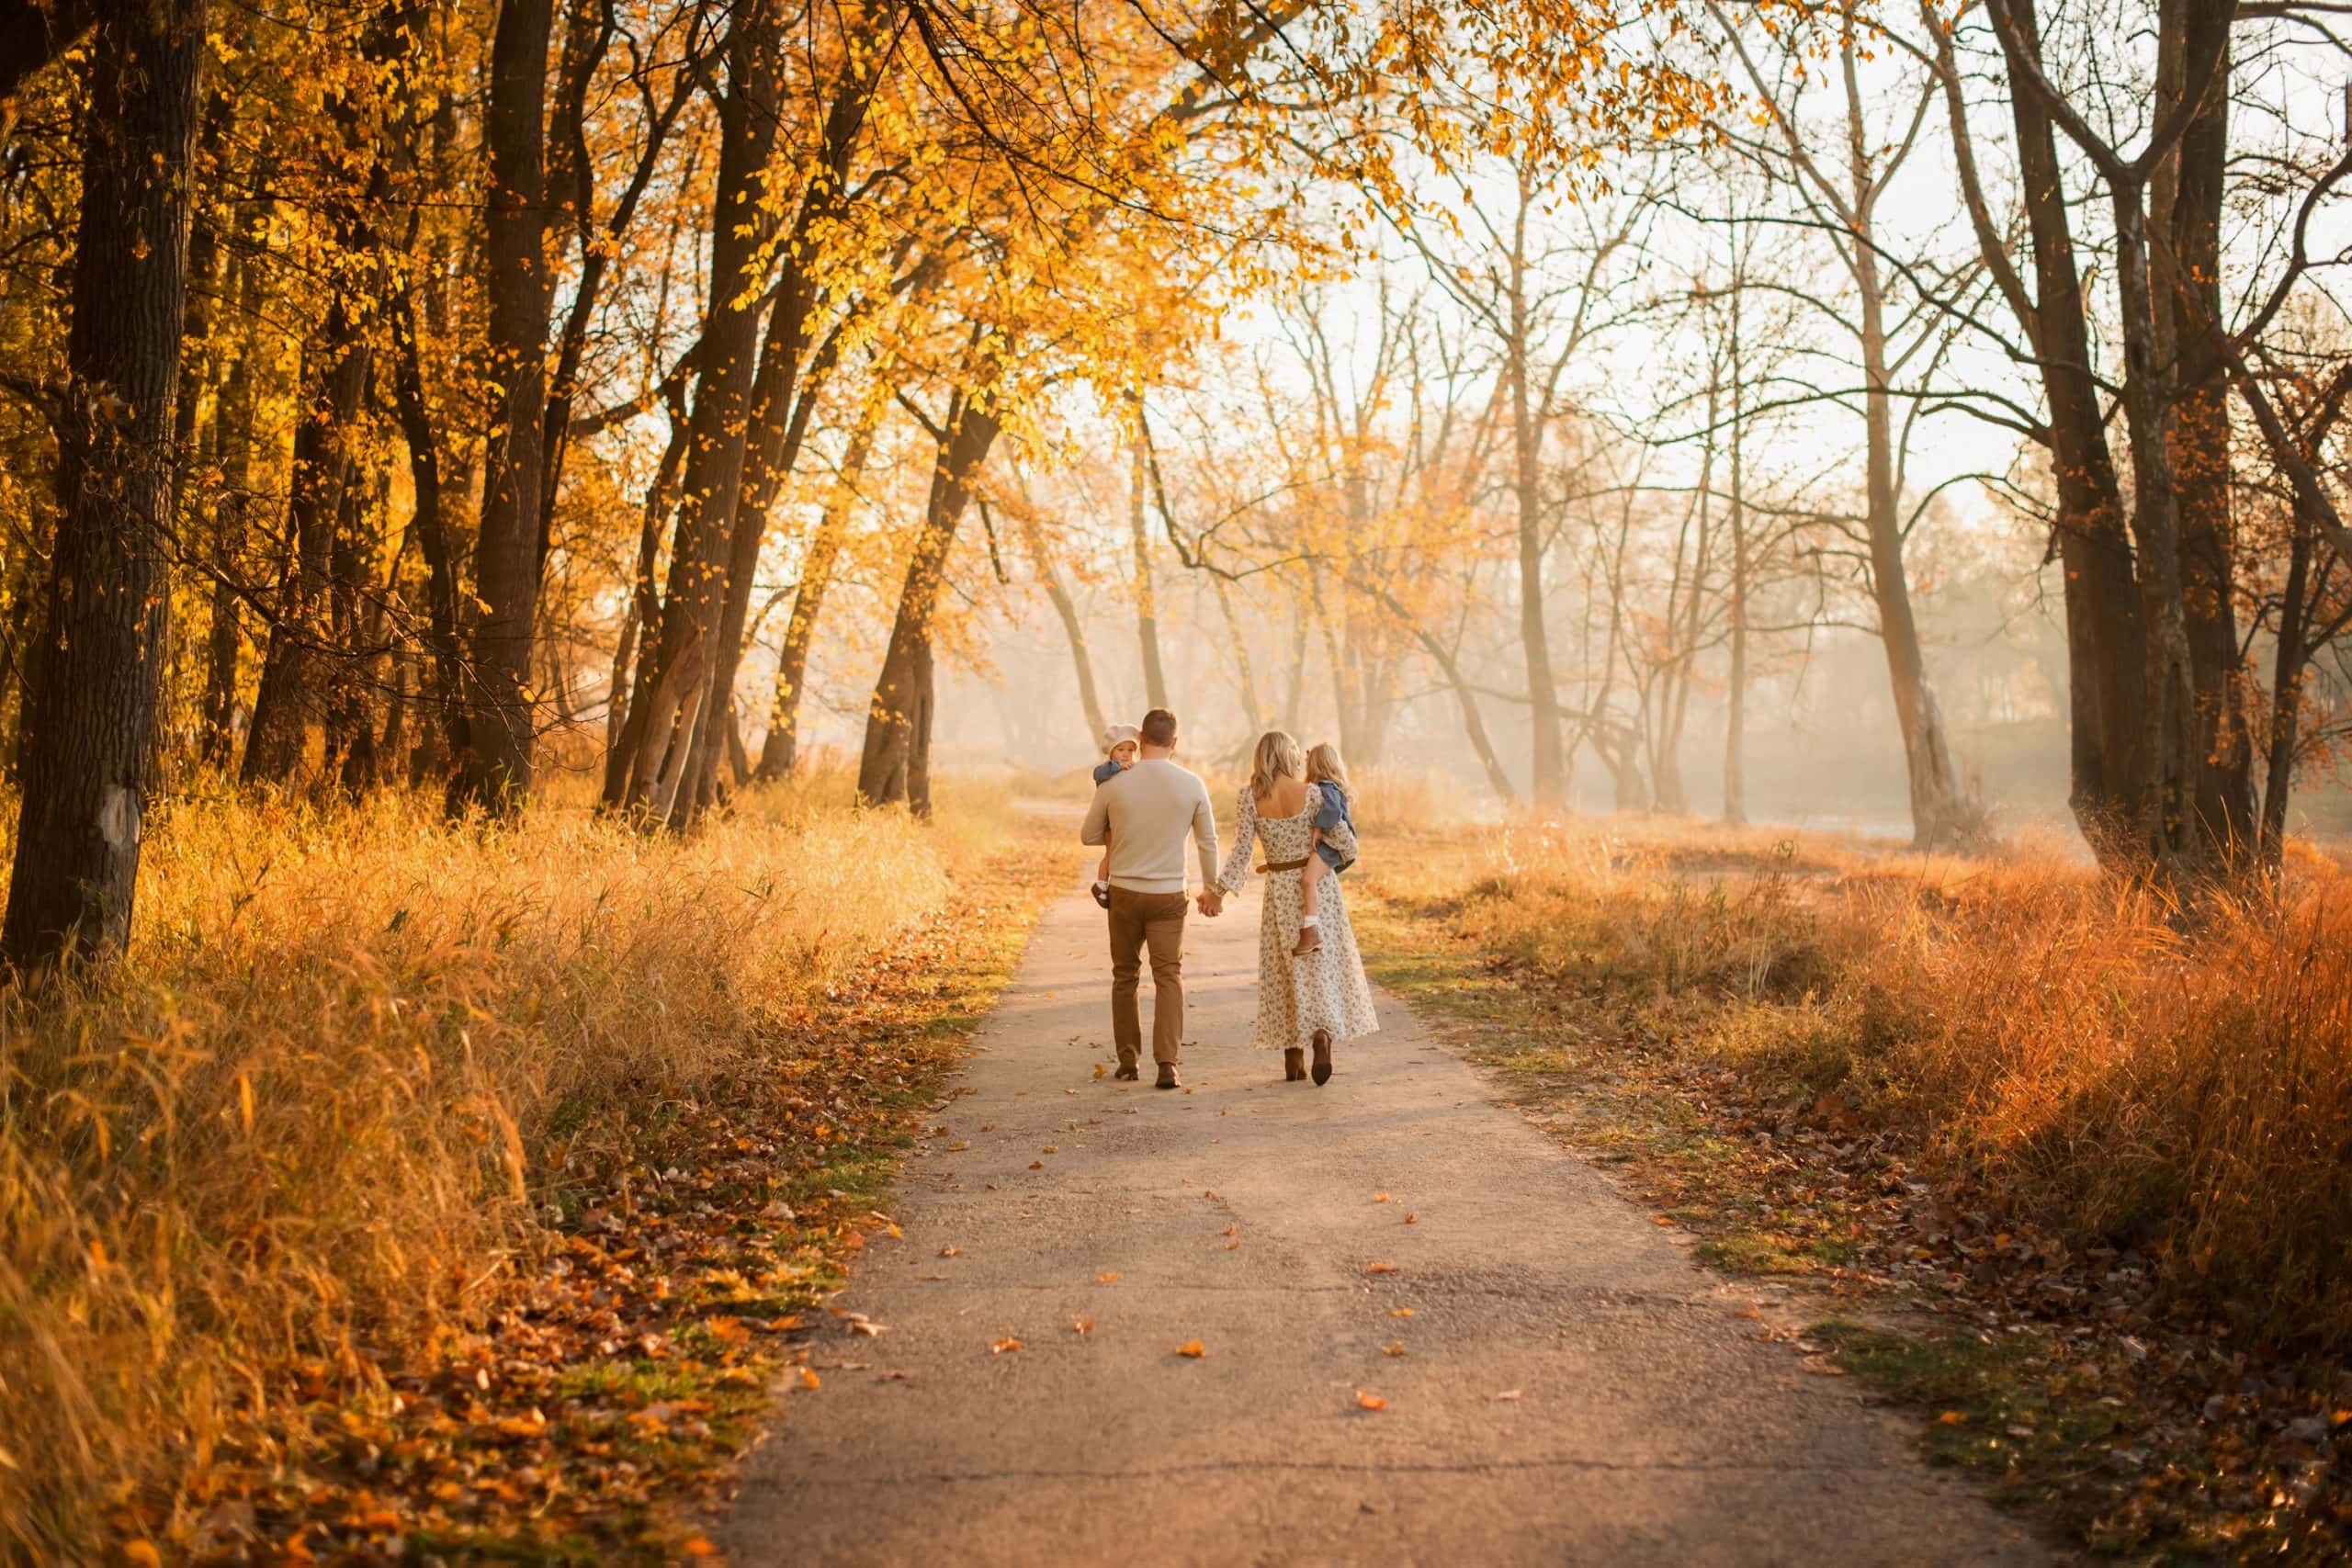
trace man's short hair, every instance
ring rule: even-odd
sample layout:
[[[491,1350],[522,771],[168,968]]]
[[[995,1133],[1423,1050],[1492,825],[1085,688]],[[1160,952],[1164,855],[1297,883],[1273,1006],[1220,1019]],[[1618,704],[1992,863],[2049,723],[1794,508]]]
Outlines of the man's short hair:
[[[1140,736],[1143,743],[1159,748],[1173,747],[1177,737],[1177,720],[1174,713],[1163,708],[1154,708],[1145,715],[1140,727]]]

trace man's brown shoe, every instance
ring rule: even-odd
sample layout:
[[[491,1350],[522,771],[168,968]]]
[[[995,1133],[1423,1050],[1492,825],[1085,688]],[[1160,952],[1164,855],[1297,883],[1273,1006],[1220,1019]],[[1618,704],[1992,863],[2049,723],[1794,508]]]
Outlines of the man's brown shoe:
[[[1307,1076],[1304,1049],[1296,1047],[1291,1047],[1284,1050],[1285,1081],[1304,1081]]]
[[[1173,1064],[1163,1063],[1159,1065],[1156,1087],[1161,1089],[1172,1089],[1180,1087],[1177,1070]]]
[[[1139,1072],[1136,1063],[1122,1063],[1114,1074],[1114,1080],[1123,1081],[1138,1081]]]
[[[1312,1079],[1318,1087],[1326,1083],[1332,1074],[1332,1041],[1329,1031],[1317,1030],[1313,1037],[1313,1056]]]

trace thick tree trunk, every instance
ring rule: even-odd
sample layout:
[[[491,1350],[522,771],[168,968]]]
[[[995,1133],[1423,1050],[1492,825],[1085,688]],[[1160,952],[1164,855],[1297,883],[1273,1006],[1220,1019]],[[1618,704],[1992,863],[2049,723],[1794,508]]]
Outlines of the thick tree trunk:
[[[130,936],[169,588],[164,546],[174,525],[170,437],[180,365],[192,155],[207,32],[207,0],[150,0],[107,17],[92,55],[67,361],[66,419],[59,434],[57,527],[43,659],[30,696],[27,762],[0,959],[23,970],[45,967],[73,949],[118,950]]]
[[[2055,540],[2063,572],[2068,642],[2071,806],[2077,825],[2101,863],[2114,869],[2138,864],[2131,824],[2148,766],[2142,722],[2146,632],[2137,594],[2118,471],[2109,445],[2101,389],[2093,374],[2087,306],[2075,253],[2072,221],[2052,115],[2023,79],[2022,65],[2039,63],[2039,33],[2033,0],[2004,0],[2013,28],[1999,29],[2011,76],[2008,94],[2033,255],[2035,291],[2028,330],[2035,344],[2050,420],[2050,446],[2057,507]]]
[[[911,555],[886,659],[872,698],[859,770],[859,798],[878,806],[905,801],[920,815],[931,811],[929,757],[933,695],[932,624],[948,556],[978,472],[1001,426],[998,416],[960,390],[954,401],[933,473],[923,524]]]
[[[629,711],[607,781],[605,803],[665,823],[684,777],[716,653],[727,590],[728,560],[742,485],[761,322],[753,295],[775,223],[764,202],[764,176],[776,134],[777,28],[772,0],[756,0],[737,17],[728,48],[729,85],[720,107],[720,154],[711,245],[710,297],[665,594],[657,618],[644,635]]]
[[[369,353],[357,321],[340,299],[330,306],[314,354],[322,367],[308,399],[309,412],[295,439],[286,530],[292,552],[280,590],[240,773],[244,785],[288,785],[301,769],[311,725],[321,716],[325,675],[318,657],[331,643],[328,600],[335,532],[346,488],[353,482],[351,449],[369,377]]]
[[[519,810],[530,791],[536,731],[530,681],[539,581],[539,506],[544,480],[547,354],[552,299],[546,254],[546,82],[553,19],[551,0],[500,0],[483,124],[489,172],[484,252],[489,405],[483,497],[475,558],[480,615],[471,626],[460,750],[448,794],[452,809],[478,807],[503,817]]]
[[[2213,91],[2166,166],[2151,217],[2166,233],[2172,266],[2158,265],[2160,358],[2178,367],[2171,455],[2177,499],[2185,613],[2196,698],[2198,767],[2193,807],[2199,833],[2225,862],[2252,849],[2256,836],[2252,789],[2253,747],[2242,701],[2240,641],[2235,612],[2230,393],[2227,367],[2212,346],[2211,324],[2222,321],[2221,224],[2226,179],[2228,93]],[[2182,97],[2189,62],[2208,59],[2220,48],[2224,82],[2233,0],[2165,0],[2163,17],[2166,80],[2160,85],[2156,113],[2163,115]]]
[[[2151,761],[2132,818],[2138,853],[2144,863],[2167,874],[2209,871],[2213,859],[2197,826],[2195,795],[2202,771],[2194,671],[2184,605],[2178,509],[2171,461],[2173,420],[2165,368],[2160,364],[2142,184],[2134,180],[2110,181],[2125,369],[2122,400],[2132,446],[2133,480],[2132,522],[2142,612],[2148,633],[2143,661],[2143,753]]]

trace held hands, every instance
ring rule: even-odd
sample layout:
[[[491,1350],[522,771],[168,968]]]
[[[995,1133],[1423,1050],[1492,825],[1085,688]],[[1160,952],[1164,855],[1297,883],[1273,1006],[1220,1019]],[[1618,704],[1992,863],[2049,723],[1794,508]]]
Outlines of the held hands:
[[[1214,887],[1204,888],[1196,899],[1196,907],[1204,918],[1214,918],[1221,914],[1223,900],[1221,892]]]

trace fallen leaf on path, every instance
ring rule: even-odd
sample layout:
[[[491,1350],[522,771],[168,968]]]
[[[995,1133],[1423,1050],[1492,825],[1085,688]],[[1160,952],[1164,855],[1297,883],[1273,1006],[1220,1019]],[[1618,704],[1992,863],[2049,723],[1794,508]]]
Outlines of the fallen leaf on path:
[[[944,1258],[955,1258],[962,1255],[963,1250],[960,1245],[951,1244],[941,1247],[938,1256]]]
[[[1206,1350],[1202,1341],[1195,1338],[1177,1348],[1174,1353],[1179,1356],[1193,1359],[1199,1359],[1204,1356]]]
[[[1964,1425],[1970,1420],[1966,1413],[1959,1410],[1948,1410],[1941,1413],[1938,1417],[1939,1424],[1949,1427],[1956,1427]]]
[[[1037,1160],[1030,1163],[1028,1169],[1035,1170],[1042,1169],[1043,1160]]]
[[[877,1337],[887,1330],[887,1326],[874,1322],[862,1314],[853,1314],[849,1315],[849,1325],[854,1333],[869,1337]]]
[[[1391,1261],[1376,1260],[1366,1263],[1363,1271],[1367,1274],[1375,1274],[1393,1273],[1397,1271],[1397,1265]]]
[[[1359,1390],[1356,1393],[1356,1401],[1360,1407],[1369,1411],[1384,1411],[1386,1407],[1386,1402],[1383,1396]]]
[[[820,1387],[820,1380],[818,1373],[810,1368],[804,1366],[798,1369],[800,1384],[803,1389],[812,1391]]]
[[[1390,1201],[1388,1193],[1379,1192],[1374,1195],[1372,1201],[1376,1203],[1385,1203]]]
[[[1406,1345],[1401,1341],[1394,1341],[1382,1347],[1384,1355],[1390,1357],[1402,1357],[1408,1353]]]
[[[1408,1224],[1418,1224],[1418,1214],[1413,1213],[1408,1213],[1405,1215],[1403,1223]]]
[[[704,1558],[718,1555],[717,1546],[702,1535],[688,1537],[681,1545],[681,1551],[688,1557]]]
[[[1498,1402],[1512,1402],[1520,1400],[1522,1396],[1522,1391],[1515,1389],[1497,1393],[1493,1398]]]
[[[1106,1283],[1114,1282],[1122,1277],[1118,1271],[1113,1270],[1098,1274],[1098,1282]]]
[[[1104,1064],[1098,1062],[1093,1064],[1092,1076],[1094,1079],[1099,1080],[1106,1076],[1106,1067]]]
[[[1073,1317],[1071,1325],[1072,1331],[1080,1335],[1088,1334],[1093,1326],[1092,1319],[1082,1317]]]
[[[1008,1337],[995,1341],[991,1346],[991,1354],[999,1354],[1018,1351],[1023,1348],[1022,1342],[1016,1338]]]
[[[1653,1224],[1659,1226],[1670,1227],[1676,1223],[1671,1216],[1664,1214],[1653,1215]]]
[[[1048,1155],[1052,1155],[1057,1152],[1057,1145],[1043,1145],[1042,1153]]]
[[[1230,1224],[1218,1234],[1225,1236],[1232,1236],[1238,1234],[1238,1224]]]

